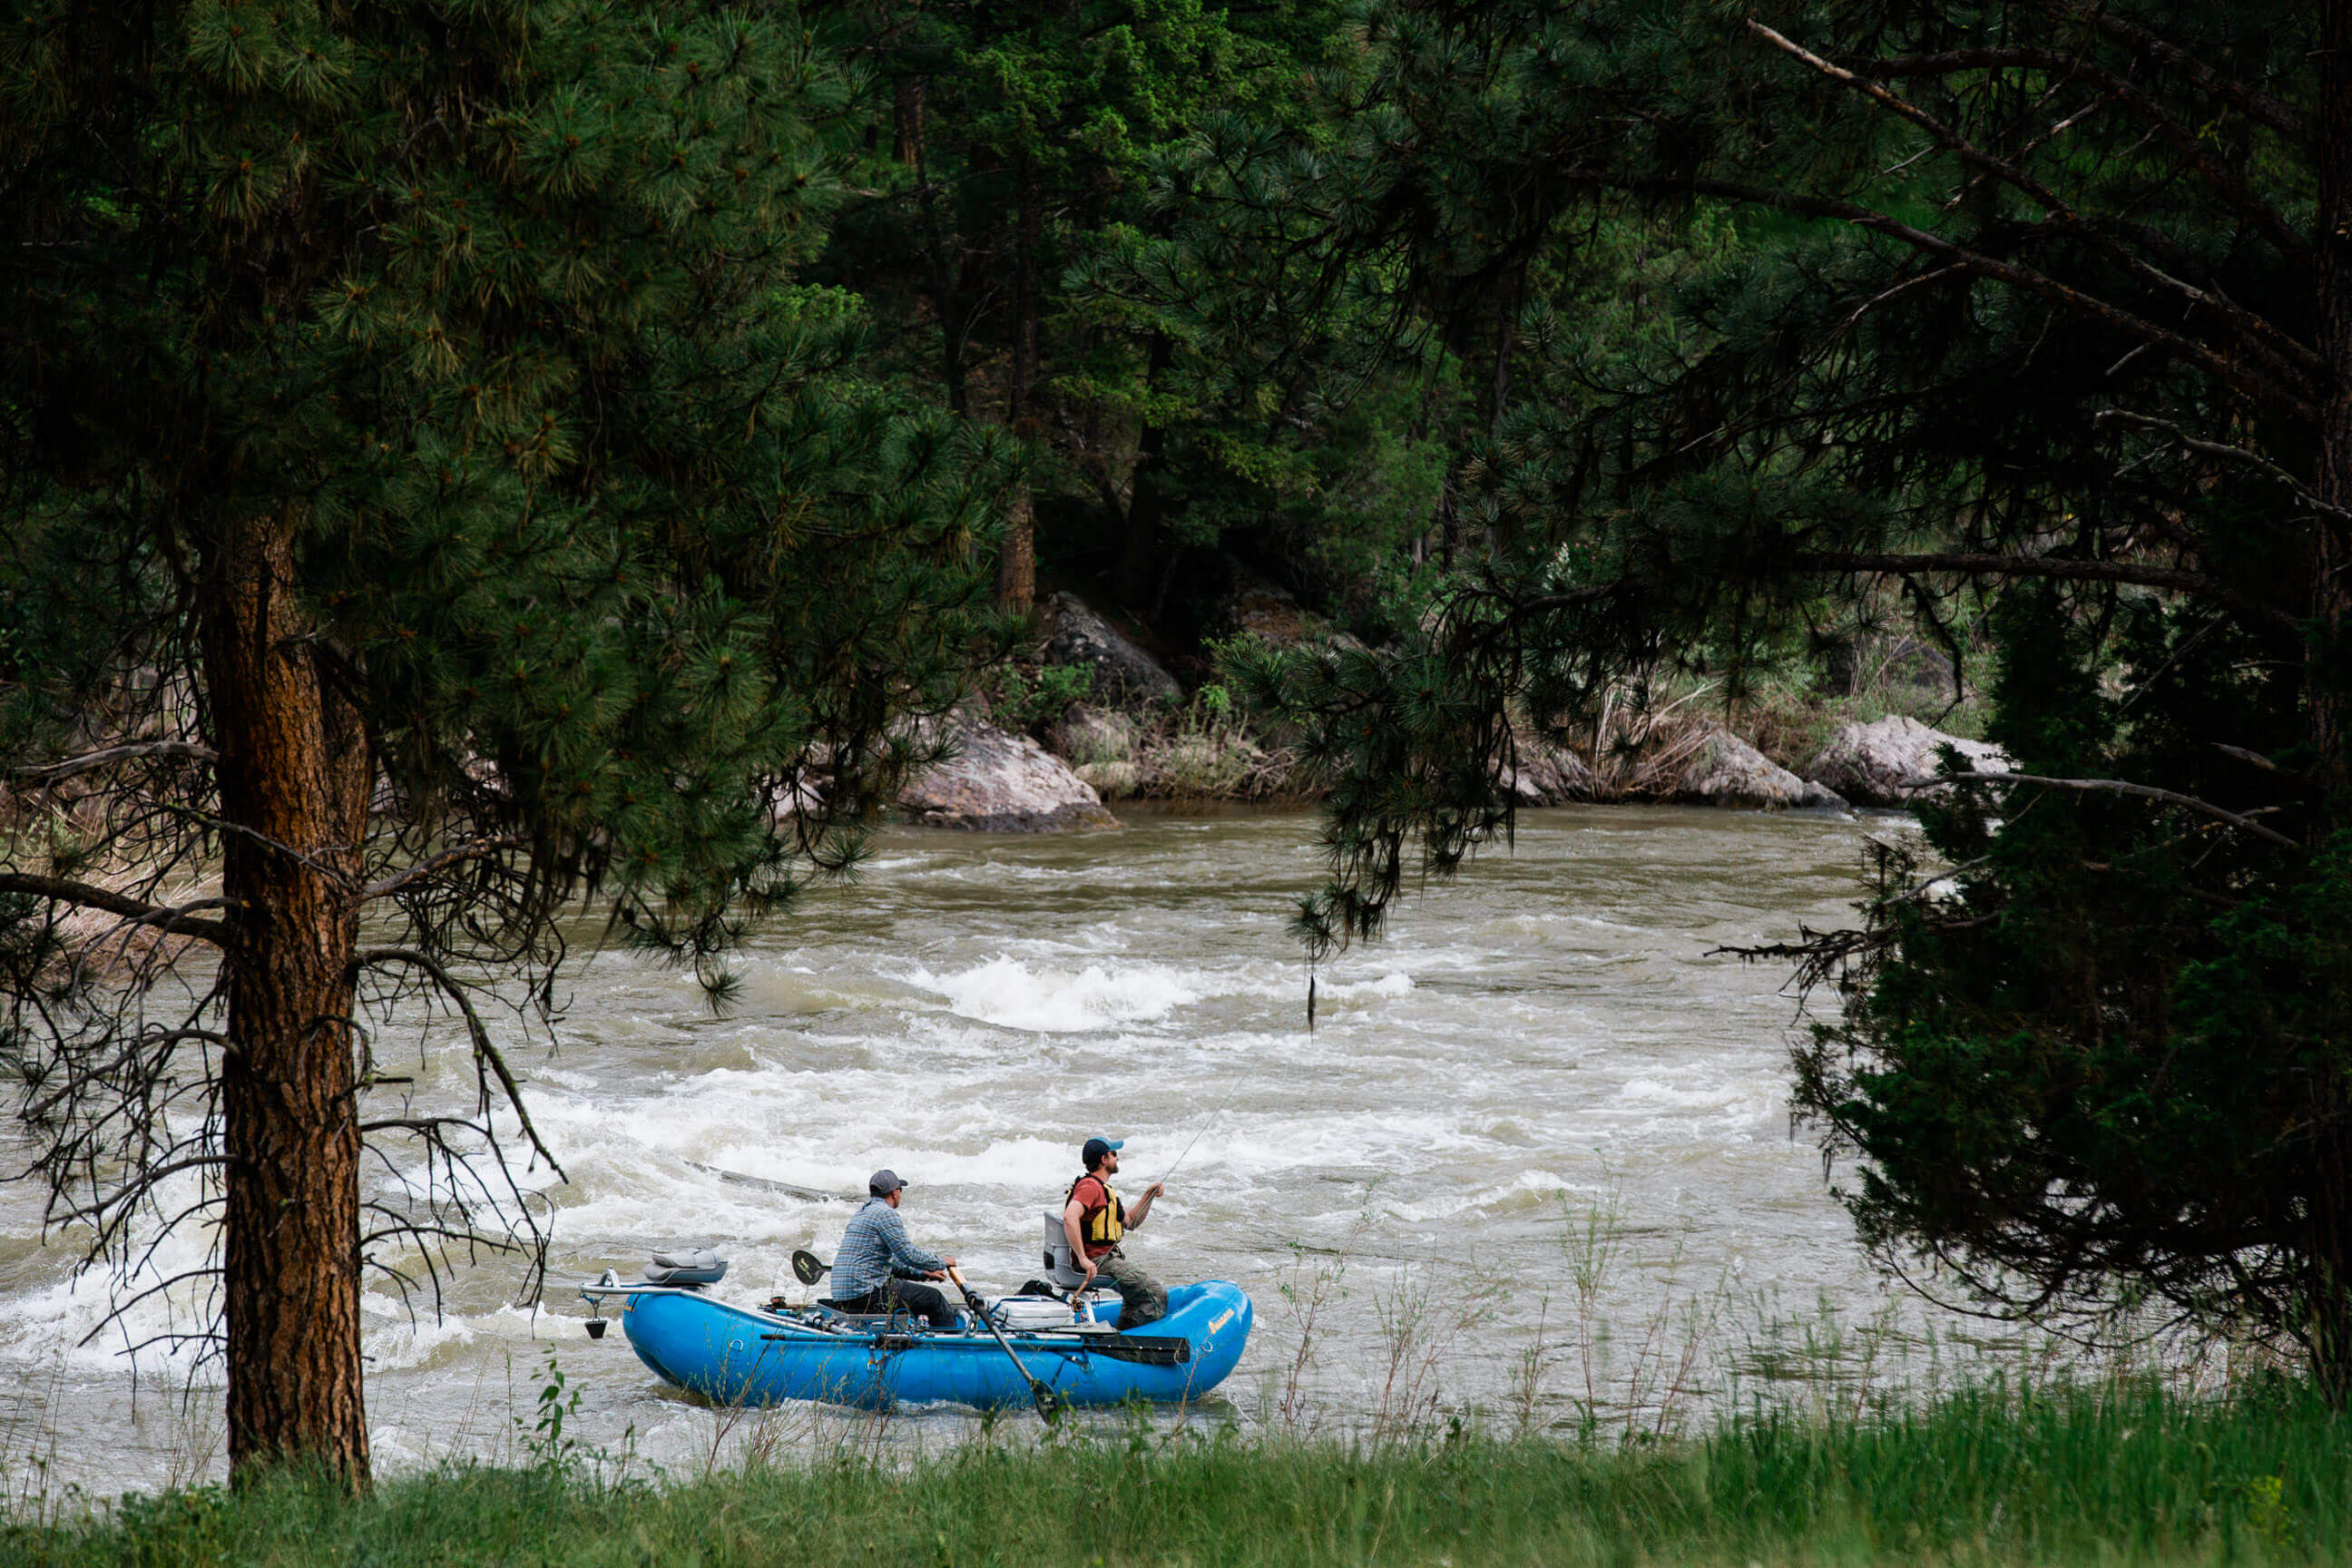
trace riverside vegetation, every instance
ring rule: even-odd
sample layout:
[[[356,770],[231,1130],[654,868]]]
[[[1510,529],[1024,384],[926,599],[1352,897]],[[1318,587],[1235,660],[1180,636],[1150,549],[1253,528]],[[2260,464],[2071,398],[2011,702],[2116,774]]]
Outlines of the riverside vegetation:
[[[1948,1375],[1937,1347],[1876,1325],[1761,1317],[1731,1334],[1726,1290],[1667,1286],[1638,1321],[1612,1322],[1601,1308],[1635,1239],[1621,1203],[1561,1208],[1560,1300],[1493,1405],[1464,1409],[1441,1395],[1440,1380],[1474,1342],[1494,1284],[1300,1249],[1267,1295],[1258,1419],[1248,1429],[1213,1410],[1105,1412],[1044,1427],[1022,1415],[984,1420],[943,1450],[894,1415],[808,1405],[709,1409],[703,1447],[667,1471],[571,1435],[583,1395],[561,1350],[549,1349],[496,1454],[384,1479],[358,1499],[324,1468],[290,1466],[240,1487],[186,1483],[99,1502],[41,1485],[39,1462],[0,1451],[0,1565],[285,1568],[321,1562],[439,1564],[692,1563],[723,1568],[1066,1562],[1191,1564],[1775,1563],[2178,1564],[2327,1562],[2352,1552],[2352,1417],[2253,1347],[2204,1344],[2205,1355],[2151,1356],[2121,1345],[2104,1363],[2056,1343],[1965,1353]],[[1361,1396],[1336,1403],[1318,1384],[1330,1320],[1352,1300],[1381,1325]],[[195,1423],[184,1435],[189,1476],[215,1458],[218,1432]]]
[[[1030,1442],[981,1441],[949,1455],[899,1463],[853,1439],[802,1463],[762,1462],[661,1485],[568,1452],[542,1421],[536,1463],[510,1468],[456,1468],[390,1480],[355,1501],[331,1478],[288,1472],[236,1492],[215,1487],[126,1498],[110,1510],[20,1514],[0,1528],[0,1563],[36,1565],[510,1564],[966,1564],[1033,1561],[1153,1564],[1790,1563],[2153,1564],[2339,1562],[2352,1552],[2352,1420],[2299,1384],[2260,1381],[2216,1402],[2187,1399],[2150,1379],[2096,1386],[1990,1384],[1895,1412],[1750,1412],[1689,1439],[1624,1445],[1560,1443],[1453,1423],[1368,1445],[1128,1426]]]

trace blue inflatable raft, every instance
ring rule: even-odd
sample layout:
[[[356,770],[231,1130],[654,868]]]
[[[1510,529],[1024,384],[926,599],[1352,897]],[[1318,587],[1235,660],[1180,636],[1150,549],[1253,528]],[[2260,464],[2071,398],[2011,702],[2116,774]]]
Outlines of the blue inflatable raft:
[[[1134,1399],[1170,1404],[1202,1397],[1228,1376],[1244,1351],[1253,1321],[1251,1300],[1232,1282],[1210,1281],[1173,1288],[1167,1317],[1129,1334],[1091,1323],[1005,1331],[1012,1353],[984,1327],[934,1331],[917,1321],[849,1318],[820,1309],[770,1312],[726,1304],[696,1289],[638,1286],[583,1289],[593,1300],[619,1295],[624,1331],[641,1361],[664,1381],[721,1404],[763,1405],[791,1399],[886,1409],[898,1403],[952,1402],[984,1407],[1024,1405],[1031,1400],[1024,1373],[1072,1405],[1110,1405]]]

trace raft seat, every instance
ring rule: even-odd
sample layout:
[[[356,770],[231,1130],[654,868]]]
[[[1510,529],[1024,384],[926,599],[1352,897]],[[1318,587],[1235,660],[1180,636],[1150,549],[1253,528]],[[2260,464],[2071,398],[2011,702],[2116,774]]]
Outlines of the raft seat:
[[[1050,1283],[1065,1290],[1076,1289],[1085,1285],[1087,1276],[1074,1263],[1064,1228],[1062,1214],[1057,1209],[1045,1212],[1045,1243],[1042,1257],[1045,1277]]]

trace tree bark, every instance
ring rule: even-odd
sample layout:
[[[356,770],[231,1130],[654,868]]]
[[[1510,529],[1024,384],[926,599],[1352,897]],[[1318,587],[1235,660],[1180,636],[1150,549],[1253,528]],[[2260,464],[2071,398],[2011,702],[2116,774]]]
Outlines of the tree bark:
[[[1167,510],[1167,495],[1161,473],[1167,432],[1161,425],[1147,424],[1140,436],[1120,548],[1113,581],[1114,597],[1129,610],[1141,616],[1151,612],[1159,578],[1160,531]],[[1156,390],[1173,360],[1173,344],[1165,333],[1154,333],[1148,347],[1147,390]]]
[[[2347,541],[2342,509],[2352,507],[2352,0],[2324,0],[2320,57],[2318,261],[2319,347],[2326,379],[2321,410],[2317,498],[2335,512],[2315,510],[2311,615],[2314,633],[2308,684],[2317,768],[2326,797],[2314,817],[2315,843],[2341,820],[2352,784],[2352,715],[2343,686],[2341,649],[2352,605],[2352,541]]]
[[[1490,435],[1498,431],[1508,405],[1513,357],[1517,342],[1521,288],[1521,268],[1505,273],[1497,282],[1496,342],[1490,377],[1488,426]]]
[[[2338,510],[2312,510],[2313,549],[2306,688],[2319,801],[2306,832],[2314,848],[2326,841],[2352,802],[2352,721],[2341,668],[2352,564],[2341,509],[2352,505],[2352,0],[2325,0],[2321,22],[2317,240],[2318,344],[2324,366],[2316,490],[2319,501]],[[2308,1274],[2303,1332],[2315,1383],[2338,1408],[2352,1402],[2352,1173],[2343,1137],[2325,1130],[2314,1141],[2305,1262]],[[2345,1110],[2332,1071],[2320,1092],[2321,1130],[2340,1127]]]
[[[223,888],[229,903],[229,1039],[220,1096],[227,1154],[224,1248],[228,1439],[232,1475],[242,1480],[287,1459],[319,1464],[357,1487],[370,1476],[360,1336],[359,1139],[351,1027],[357,924],[352,900],[373,773],[362,723],[323,666],[293,596],[293,519],[284,513],[229,524],[203,584],[203,655],[225,816]]]
[[[1021,483],[1009,501],[1001,545],[997,601],[1001,608],[1024,612],[1033,606],[1035,595],[1035,569],[1033,495],[1026,480]]]
[[[1034,155],[1024,152],[1016,162],[1018,208],[1015,247],[1016,285],[1006,424],[1019,433],[1028,417],[1031,395],[1038,366],[1039,268],[1044,205],[1043,176]],[[1025,612],[1034,604],[1035,586],[1033,496],[1024,481],[1008,510],[1001,552],[997,603],[1002,608]]]

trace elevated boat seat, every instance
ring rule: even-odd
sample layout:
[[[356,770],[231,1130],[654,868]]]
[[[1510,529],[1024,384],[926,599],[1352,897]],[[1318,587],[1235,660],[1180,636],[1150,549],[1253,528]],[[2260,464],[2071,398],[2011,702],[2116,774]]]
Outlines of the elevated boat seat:
[[[1060,1211],[1046,1211],[1045,1217],[1045,1242],[1043,1260],[1046,1279],[1054,1285],[1065,1290],[1076,1289],[1086,1283],[1087,1276],[1073,1261]]]

